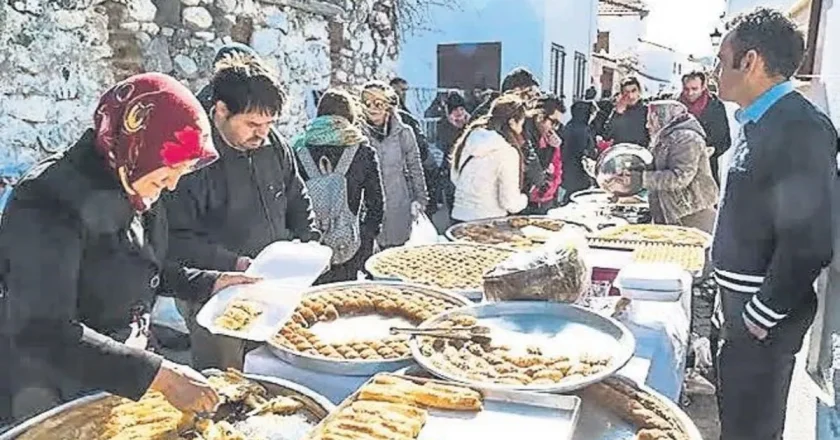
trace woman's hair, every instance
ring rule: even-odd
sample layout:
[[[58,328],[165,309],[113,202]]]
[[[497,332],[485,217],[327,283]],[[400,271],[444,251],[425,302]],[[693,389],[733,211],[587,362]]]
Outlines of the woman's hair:
[[[331,115],[345,117],[352,125],[359,121],[361,112],[357,100],[347,92],[342,90],[332,88],[325,91],[319,101],[317,109],[317,116],[324,116]]]
[[[398,96],[393,88],[387,83],[380,81],[369,81],[363,85],[362,92],[362,96],[366,93],[371,94],[388,102],[393,105],[398,105]]]
[[[480,118],[469,124],[467,128],[454,144],[452,155],[452,167],[456,169],[460,162],[464,146],[468,137],[475,129],[482,128],[495,131],[501,135],[505,140],[521,154],[520,147],[522,143],[522,137],[511,129],[509,122],[526,118],[526,106],[524,101],[519,97],[514,94],[504,94],[495,100],[492,105],[489,114]]]

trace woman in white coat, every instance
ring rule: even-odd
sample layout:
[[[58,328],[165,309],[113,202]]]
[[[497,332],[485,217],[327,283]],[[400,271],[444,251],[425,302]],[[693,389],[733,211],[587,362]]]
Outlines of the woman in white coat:
[[[526,112],[525,102],[515,95],[503,95],[494,102],[489,115],[480,118],[471,124],[454,145],[451,161],[452,167],[451,173],[452,181],[455,186],[455,198],[452,214],[453,222],[462,222],[506,216],[520,212],[527,206],[528,196],[522,191],[523,171],[523,156],[521,150],[524,140],[522,135]]]

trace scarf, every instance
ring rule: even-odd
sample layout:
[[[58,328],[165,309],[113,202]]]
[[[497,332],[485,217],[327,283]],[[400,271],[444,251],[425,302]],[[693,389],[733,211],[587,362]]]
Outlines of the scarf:
[[[690,113],[696,117],[699,118],[705,110],[710,100],[710,95],[707,89],[701,95],[696,101],[690,102],[684,92],[680,97],[680,102],[684,104],[688,109],[689,113]]]
[[[152,201],[145,200],[132,190],[132,184],[147,174],[164,167],[170,167],[197,160],[192,170],[208,165],[218,158],[218,153],[212,144],[210,122],[199,102],[188,89],[172,77],[158,73],[146,73],[130,77],[112,87],[101,97],[94,116],[96,150],[105,158],[106,164],[120,181],[136,211],[143,212],[149,209]]]
[[[668,100],[652,101],[648,106],[648,116],[650,128],[650,134],[651,136],[650,149],[657,145],[660,134],[671,124],[684,116],[688,115],[688,111],[687,107],[678,101]]]
[[[329,115],[317,117],[308,123],[304,133],[295,137],[292,142],[293,148],[296,150],[314,146],[337,146],[346,147],[360,144],[366,139],[360,128],[349,122],[349,120],[341,116]]]

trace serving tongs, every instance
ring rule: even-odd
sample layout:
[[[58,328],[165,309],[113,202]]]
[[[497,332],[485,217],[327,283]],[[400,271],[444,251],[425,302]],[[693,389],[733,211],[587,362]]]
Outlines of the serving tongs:
[[[405,334],[411,336],[426,336],[435,338],[468,341],[483,344],[491,342],[490,331],[490,327],[480,326],[470,326],[468,327],[439,327],[417,328],[409,328],[393,327],[389,330],[391,334]]]

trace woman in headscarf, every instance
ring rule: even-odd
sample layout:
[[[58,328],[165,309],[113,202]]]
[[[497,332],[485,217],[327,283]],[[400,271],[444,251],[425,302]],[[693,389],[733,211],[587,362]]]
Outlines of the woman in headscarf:
[[[340,166],[347,166],[343,174],[346,180],[346,206],[355,217],[351,219],[359,229],[358,241],[346,233],[342,236],[332,235],[329,228],[323,228],[325,244],[331,244],[332,237],[344,241],[341,245],[354,247],[358,242],[358,250],[348,259],[335,264],[317,280],[316,284],[356,280],[366,261],[372,254],[374,241],[382,226],[384,201],[380,167],[375,152],[362,131],[357,125],[363,118],[355,98],[341,90],[329,89],[322,96],[318,105],[316,118],[309,122],[305,132],[293,141],[301,177],[307,181],[330,169],[338,171]],[[327,212],[318,212],[320,208],[325,211],[325,203],[330,198],[330,194],[318,194],[310,189],[309,195],[312,199],[317,218],[335,224],[337,219],[329,216],[338,212],[332,208]],[[333,257],[333,262],[340,253],[336,252]],[[321,168],[328,161],[328,169]],[[363,207],[365,215],[361,215]]]
[[[571,195],[576,192],[590,188],[594,180],[586,173],[583,163],[584,158],[596,159],[598,152],[595,143],[594,133],[589,125],[597,111],[596,105],[590,101],[577,101],[571,107],[571,121],[564,127],[562,135],[563,140],[562,147],[562,163],[563,175],[562,186],[565,190],[564,200],[568,201]]]
[[[462,222],[500,217],[521,212],[528,205],[528,195],[523,192],[524,172],[524,158],[522,150],[524,143],[523,130],[526,114],[525,102],[513,94],[501,95],[492,105],[489,115],[484,116],[471,123],[453,147],[451,176],[455,187],[455,199],[452,214],[453,221]]]
[[[378,245],[382,248],[401,246],[407,242],[410,236],[412,222],[415,217],[423,213],[428,202],[428,197],[419,149],[411,128],[402,122],[397,114],[398,97],[391,86],[381,81],[373,81],[364,85],[361,98],[367,118],[368,137],[372,146],[376,152],[380,163],[385,202],[382,229],[377,239]]]
[[[215,160],[218,155],[211,142],[209,121],[195,97],[176,80],[163,74],[149,73],[128,78],[104,93],[94,114],[94,128],[87,130],[78,142],[61,155],[49,158],[30,171],[15,189],[0,226],[0,323],[0,387],[0,394],[15,420],[21,419],[97,389],[135,400],[151,389],[161,392],[175,407],[187,411],[212,411],[219,399],[202,376],[185,366],[175,364],[147,350],[152,336],[149,331],[149,317],[156,295],[163,293],[201,302],[228,285],[254,281],[242,275],[185,269],[167,261],[168,233],[166,214],[157,200],[164,189],[173,190],[182,176]]]
[[[690,114],[684,105],[676,101],[653,101],[649,106],[647,125],[651,138],[651,151],[654,157],[652,170],[632,172],[630,178],[641,184],[641,188],[648,189],[651,214],[655,223],[692,227],[711,233],[714,226],[718,196],[718,187],[713,178],[706,149],[705,132],[696,118]]]

